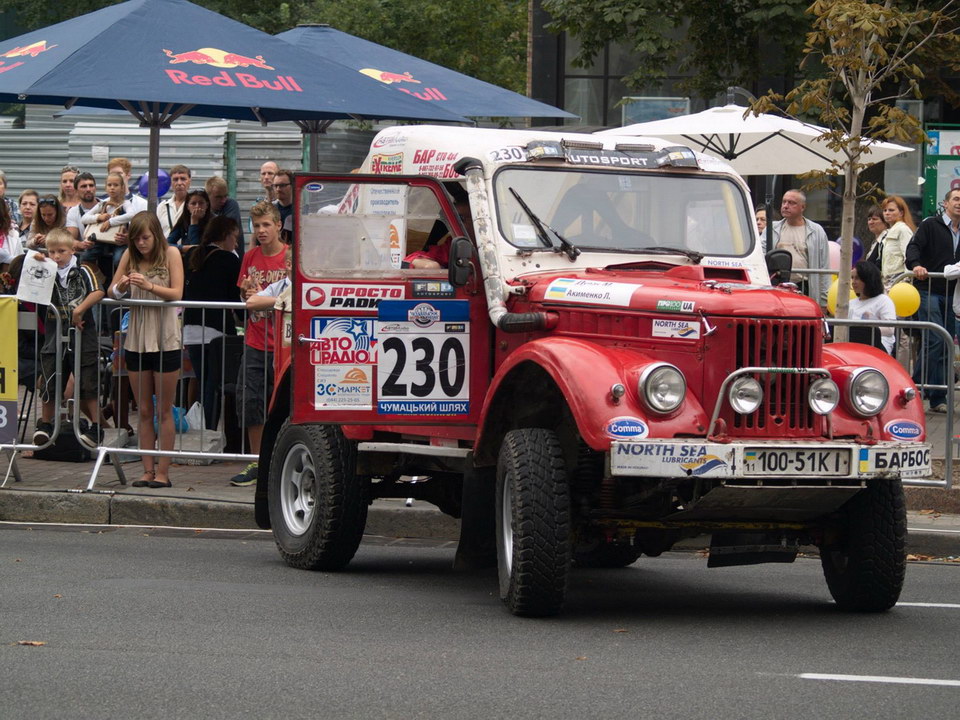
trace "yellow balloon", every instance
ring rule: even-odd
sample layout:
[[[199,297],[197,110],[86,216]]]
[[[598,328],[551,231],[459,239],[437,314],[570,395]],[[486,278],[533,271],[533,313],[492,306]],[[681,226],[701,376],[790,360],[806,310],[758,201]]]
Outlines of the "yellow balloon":
[[[835,316],[838,296],[839,279],[835,277],[828,290],[827,297],[827,309],[831,315]],[[851,286],[849,299],[855,299],[856,295],[853,291]]]
[[[896,284],[889,290],[888,294],[894,304],[897,316],[900,317],[908,317],[916,313],[920,306],[920,296],[918,291],[912,284],[901,282]]]

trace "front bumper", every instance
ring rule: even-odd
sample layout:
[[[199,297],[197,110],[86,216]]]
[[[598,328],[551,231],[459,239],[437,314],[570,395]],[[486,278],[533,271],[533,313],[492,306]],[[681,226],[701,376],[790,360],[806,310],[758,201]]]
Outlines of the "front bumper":
[[[881,442],[871,445],[831,441],[825,442],[740,441],[733,443],[715,443],[694,440],[646,439],[634,441],[612,441],[609,453],[609,471],[612,476],[671,478],[700,477],[739,481],[762,485],[765,479],[793,478],[803,485],[809,480],[851,483],[873,478],[912,478],[925,477],[931,475],[930,444],[914,442]]]

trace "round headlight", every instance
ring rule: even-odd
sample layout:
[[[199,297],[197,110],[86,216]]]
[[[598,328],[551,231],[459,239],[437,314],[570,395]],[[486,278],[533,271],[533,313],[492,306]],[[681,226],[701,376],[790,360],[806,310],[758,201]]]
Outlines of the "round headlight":
[[[825,415],[833,411],[839,403],[840,397],[839,388],[833,380],[828,378],[821,378],[814,381],[811,385],[808,394],[808,398],[809,404],[814,413],[821,415]]]
[[[664,413],[672,412],[679,407],[685,397],[686,385],[683,375],[676,367],[666,364],[660,364],[651,366],[644,370],[639,380],[639,393],[648,407],[655,412]]]
[[[728,400],[734,411],[740,414],[749,414],[754,412],[760,407],[763,397],[763,391],[759,382],[752,377],[742,376],[733,381],[728,391]]]
[[[861,416],[870,417],[879,413],[886,405],[889,394],[889,387],[886,379],[878,370],[871,368],[860,368],[852,373],[848,381],[848,400],[853,410]]]

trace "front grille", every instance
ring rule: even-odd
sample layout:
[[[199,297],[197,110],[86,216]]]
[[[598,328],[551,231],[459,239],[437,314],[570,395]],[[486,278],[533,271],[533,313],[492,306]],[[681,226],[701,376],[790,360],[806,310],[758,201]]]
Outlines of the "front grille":
[[[817,320],[751,319],[735,319],[726,327],[732,329],[736,369],[752,366],[799,368],[819,367],[822,343],[821,323]],[[758,411],[750,415],[741,415],[733,412],[723,397],[724,409],[722,413],[732,434],[774,437],[789,435],[820,433],[820,418],[809,408],[808,393],[813,377],[807,374],[778,374],[764,373],[754,376],[760,383],[764,392],[763,403]]]

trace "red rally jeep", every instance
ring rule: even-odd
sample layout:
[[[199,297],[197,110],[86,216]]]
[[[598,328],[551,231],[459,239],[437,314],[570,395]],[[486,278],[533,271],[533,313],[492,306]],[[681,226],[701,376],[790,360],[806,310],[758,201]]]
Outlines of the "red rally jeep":
[[[359,174],[297,176],[292,325],[288,347],[276,357],[277,385],[263,439],[256,499],[257,522],[273,531],[282,556],[293,567],[330,570],[346,567],[360,544],[369,503],[375,498],[415,496],[462,520],[456,565],[498,564],[501,599],[517,615],[550,615],[561,611],[571,565],[617,567],[669,550],[680,538],[711,533],[709,567],[794,560],[801,544],[817,545],[829,591],[840,607],[879,612],[896,604],[904,578],[905,511],[901,479],[930,474],[923,409],[912,380],[891,357],[865,344],[826,344],[819,306],[790,285],[771,286],[771,272],[756,235],[746,186],[724,162],[658,140],[524,131],[412,126],[380,131]]]

